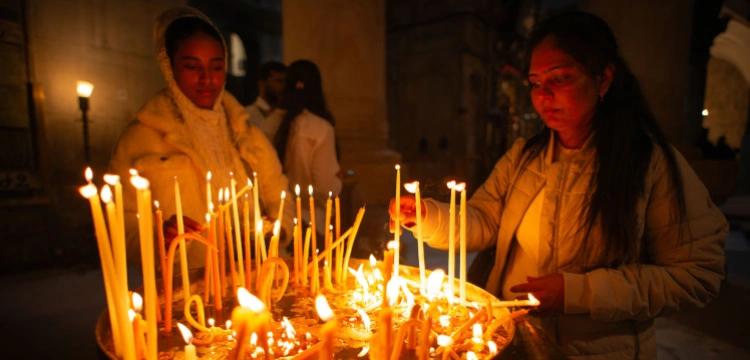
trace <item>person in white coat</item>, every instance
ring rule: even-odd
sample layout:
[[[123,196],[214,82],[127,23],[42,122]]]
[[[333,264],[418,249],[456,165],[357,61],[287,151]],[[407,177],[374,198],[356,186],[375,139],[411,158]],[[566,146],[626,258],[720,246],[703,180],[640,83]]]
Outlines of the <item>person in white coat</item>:
[[[240,188],[244,187],[255,171],[258,175],[261,210],[271,218],[276,218],[281,204],[281,191],[287,189],[287,182],[273,147],[259,129],[246,125],[248,114],[239,102],[224,89],[226,74],[226,46],[220,33],[202,13],[189,7],[180,7],[167,10],[159,16],[154,27],[154,37],[158,62],[168,86],[156,94],[136,113],[136,117],[122,133],[114,149],[110,162],[110,170],[124,179],[129,179],[131,168],[149,180],[153,199],[159,201],[166,221],[163,225],[168,242],[177,235],[176,223],[175,178],[179,183],[186,231],[201,231],[209,208],[206,182],[207,172],[211,171],[212,203],[217,207],[219,189],[230,187],[230,172]],[[135,193],[132,186],[124,186],[128,262],[138,264],[141,260],[136,215]],[[188,261],[190,268],[203,267],[205,257],[203,244],[188,241]],[[282,228],[290,235],[295,208],[288,196]],[[253,195],[251,190],[247,199],[253,201]]]
[[[302,192],[306,192],[309,184],[313,186],[316,202],[316,226],[320,233],[324,230],[325,202],[329,194],[334,197],[340,193],[342,188],[342,181],[339,175],[340,167],[337,154],[334,119],[327,107],[322,88],[321,73],[313,62],[306,60],[298,60],[288,66],[285,88],[282,98],[282,108],[286,111],[277,113],[279,125],[273,137],[273,143],[283,164],[285,174],[289,179],[290,191],[294,191],[295,185],[300,185]],[[303,214],[303,220],[306,224],[311,220],[307,208]]]

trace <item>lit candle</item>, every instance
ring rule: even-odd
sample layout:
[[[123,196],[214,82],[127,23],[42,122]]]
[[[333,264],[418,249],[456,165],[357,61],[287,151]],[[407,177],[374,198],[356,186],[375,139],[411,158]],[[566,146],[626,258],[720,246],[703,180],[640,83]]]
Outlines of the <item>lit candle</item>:
[[[106,183],[114,187],[115,191],[115,201],[113,204],[111,193],[108,195],[109,201],[105,200],[110,227],[111,240],[115,266],[118,279],[118,286],[124,289],[128,289],[127,272],[126,247],[124,229],[124,216],[123,203],[122,186],[119,176],[107,174],[103,176]],[[108,192],[110,192],[109,187],[105,186]],[[102,199],[104,200],[103,194]]]
[[[308,188],[309,194],[309,202],[312,233],[311,246],[311,253],[314,260],[317,260],[316,256],[317,254],[317,239],[315,217],[315,207],[313,193],[313,188],[310,184]],[[317,262],[313,267],[312,271],[311,288],[311,293],[317,293],[318,291],[319,272]]]
[[[422,239],[421,226],[421,200],[418,180],[411,183],[404,184],[405,189],[409,192],[415,194],[416,218],[416,229],[418,244],[418,254],[420,277],[421,293],[426,294],[426,278],[425,271],[424,248],[424,244]]]
[[[239,284],[243,284],[241,285],[244,286],[245,282],[244,267],[243,269],[244,260],[244,256],[242,248],[242,241],[240,233],[239,208],[238,208],[236,192],[236,182],[233,177],[233,173],[230,172],[230,182],[231,188],[232,200],[234,227],[234,232],[237,255],[239,279]]]
[[[86,180],[90,183],[78,189],[83,197],[89,200],[102,269],[106,294],[116,353],[126,359],[135,359],[133,338],[128,328],[127,310],[127,289],[122,289],[118,284],[115,265],[106,226],[96,186],[91,183],[93,176],[91,169],[87,168],[85,172]]]
[[[129,309],[128,313],[132,324],[134,339],[136,359],[141,359],[145,357],[145,341],[144,336],[145,336],[141,312],[143,299],[138,293],[134,292],[133,291],[132,298],[133,309]]]
[[[270,243],[269,248],[269,257],[279,257],[279,241],[280,225],[280,221],[277,220],[274,224],[273,233]]]
[[[334,333],[338,325],[335,316],[326,299],[321,293],[316,298],[316,309],[319,316],[325,323],[321,330],[321,340],[323,344],[320,350],[319,359],[329,359],[333,358],[334,352]]]
[[[527,307],[525,306],[532,307],[539,306],[540,302],[530,293],[528,293],[528,300],[521,300],[499,301],[492,301],[492,307]]]
[[[451,191],[449,213],[449,231],[448,278],[448,286],[446,289],[448,300],[453,303],[454,293],[455,269],[455,190],[456,182],[451,180],[447,185]]]
[[[186,326],[180,323],[177,323],[178,328],[182,334],[183,338],[187,345],[184,348],[185,356],[185,360],[196,360],[196,349],[194,345],[192,345],[193,338],[192,333]]]
[[[283,213],[285,200],[286,196],[286,192],[282,190],[281,195],[281,200],[277,218],[276,219],[277,221],[282,222]]]
[[[332,232],[328,231],[331,227],[332,205],[332,192],[329,192],[328,197],[326,201],[325,214],[325,250],[330,251],[332,240],[331,238]],[[330,254],[326,256],[325,261],[329,264],[331,264],[331,258]]]
[[[147,335],[147,359],[152,360],[156,360],[158,347],[157,318],[156,314],[158,306],[157,302],[158,298],[156,287],[154,256],[153,225],[151,203],[151,196],[150,185],[147,179],[138,176],[134,176],[130,178],[132,184],[137,190],[137,202],[141,252],[144,294],[146,305],[146,319],[148,328]]]
[[[184,240],[181,240],[180,247],[180,257],[181,273],[184,299],[190,298],[190,286],[188,269],[186,248]],[[180,189],[176,175],[174,179],[175,200],[178,234],[182,234],[185,232],[184,227],[183,213],[182,211]]]
[[[268,341],[266,340],[267,334],[267,323],[271,320],[270,315],[266,307],[261,300],[251,294],[244,288],[239,288],[237,292],[237,298],[240,306],[235,307],[231,316],[231,321],[232,327],[236,332],[236,337],[237,345],[234,351],[236,355],[244,354],[244,347],[247,346],[251,333],[255,332],[259,338],[259,343],[263,348],[265,354],[269,357]]]
[[[400,192],[401,184],[400,165],[395,165],[396,173],[396,188],[395,203],[397,204],[396,209],[395,225],[394,240],[398,246],[395,247],[394,260],[394,273],[397,278],[399,273],[400,253]]]
[[[466,187],[464,182],[459,184],[456,184],[455,189],[461,193],[460,200],[459,225],[459,236],[460,268],[459,274],[460,280],[460,293],[459,297],[461,306],[466,306],[466,284],[467,278],[466,241]]]

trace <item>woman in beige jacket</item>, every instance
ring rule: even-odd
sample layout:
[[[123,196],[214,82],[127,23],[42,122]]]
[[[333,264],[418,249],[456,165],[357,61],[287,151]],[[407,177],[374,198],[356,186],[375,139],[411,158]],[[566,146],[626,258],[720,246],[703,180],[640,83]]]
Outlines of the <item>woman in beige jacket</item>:
[[[484,288],[499,297],[509,299],[532,293],[542,302],[533,321],[573,359],[655,359],[654,317],[706,304],[717,295],[724,275],[724,241],[729,231],[727,222],[686,160],[667,142],[647,104],[638,83],[619,54],[614,36],[605,21],[586,13],[568,13],[551,19],[539,29],[530,46],[529,75],[532,102],[548,127],[529,141],[519,140],[496,165],[491,175],[468,202],[468,249],[475,251],[496,247],[496,256]],[[448,205],[428,199],[423,202],[423,238],[431,247],[448,248]],[[413,223],[416,205],[412,197],[402,197],[403,224]],[[396,206],[392,201],[391,215]]]
[[[259,129],[246,125],[248,114],[235,98],[224,90],[226,74],[226,46],[219,32],[203,14],[192,8],[181,7],[167,10],[157,19],[154,30],[157,59],[168,86],[156,94],[137,112],[136,119],[124,131],[117,143],[110,162],[110,169],[124,179],[129,179],[129,169],[134,169],[150,181],[153,199],[159,202],[165,219],[170,219],[164,225],[168,240],[176,235],[175,215],[175,178],[179,182],[183,212],[187,231],[199,231],[208,211],[206,180],[208,171],[212,173],[212,203],[217,206],[219,189],[230,187],[230,172],[241,189],[255,171],[258,175],[261,210],[271,218],[276,218],[281,201],[280,193],[287,188],[287,180],[283,173],[274,148]],[[136,264],[140,261],[135,199],[133,186],[124,186],[128,261]],[[204,266],[204,246],[196,242],[188,242],[188,263],[191,268]],[[283,227],[291,235],[294,206],[287,196]],[[253,194],[250,190],[248,200],[253,202]]]

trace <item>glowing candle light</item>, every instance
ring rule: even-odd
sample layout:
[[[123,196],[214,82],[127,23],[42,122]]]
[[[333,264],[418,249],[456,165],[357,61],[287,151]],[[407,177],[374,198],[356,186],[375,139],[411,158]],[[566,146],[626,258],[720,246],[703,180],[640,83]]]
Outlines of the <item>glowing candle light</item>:
[[[144,358],[145,340],[144,336],[145,336],[141,312],[143,300],[139,294],[134,292],[132,295],[132,299],[133,309],[129,309],[129,317],[131,321],[133,330],[136,358],[140,359]]]
[[[539,306],[540,302],[530,293],[528,293],[528,300],[521,300],[499,301],[493,301],[492,304],[493,307],[532,307]]]
[[[320,350],[319,359],[331,359],[334,354],[334,345],[333,341],[334,337],[334,333],[338,325],[335,316],[326,299],[321,293],[316,298],[316,310],[321,320],[325,322],[321,330],[321,340],[323,344]]]
[[[182,335],[185,342],[186,342],[186,346],[184,347],[185,357],[186,360],[196,360],[196,349],[194,345],[192,345],[193,337],[192,332],[184,325],[180,323],[176,323]]]
[[[108,220],[110,224],[110,230],[113,254],[114,254],[114,261],[120,288],[128,289],[125,235],[124,230],[124,217],[122,185],[120,181],[120,177],[117,175],[106,174],[103,178],[106,183],[115,188],[115,201],[113,205],[107,204]],[[111,194],[109,197],[111,203]],[[109,215],[112,210],[112,216]],[[110,206],[114,208],[110,210]],[[104,201],[104,196],[101,197]]]

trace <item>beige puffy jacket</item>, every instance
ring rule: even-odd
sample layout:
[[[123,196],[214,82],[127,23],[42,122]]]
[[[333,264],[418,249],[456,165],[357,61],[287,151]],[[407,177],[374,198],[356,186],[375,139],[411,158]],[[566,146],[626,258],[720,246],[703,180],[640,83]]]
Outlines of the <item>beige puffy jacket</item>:
[[[637,202],[640,263],[633,262],[614,268],[603,268],[597,256],[591,255],[584,264],[573,262],[581,237],[576,231],[585,220],[584,205],[591,194],[587,186],[592,173],[595,151],[591,146],[583,148],[571,161],[551,162],[554,134],[546,150],[519,171],[521,151],[525,142],[521,139],[499,160],[490,176],[467,203],[467,245],[470,252],[497,246],[496,258],[485,289],[499,296],[503,270],[514,264],[506,263],[512,246],[516,246],[515,233],[527,208],[542,189],[546,188],[541,215],[538,274],[564,273],[565,283],[565,314],[541,319],[542,329],[572,358],[601,359],[656,359],[653,319],[657,316],[694,307],[703,307],[718,294],[720,284],[724,277],[724,241],[728,234],[728,225],[723,215],[710,199],[707,190],[682,156],[675,150],[676,159],[683,177],[687,212],[687,225],[679,237],[680,228],[671,217],[672,205],[671,186],[668,180],[666,162],[662,152],[655,148],[646,178],[644,197]],[[448,205],[428,199],[426,217],[423,227],[424,239],[430,246],[442,249],[448,248]],[[605,239],[596,225],[590,236],[588,253],[596,254]]]
[[[179,18],[189,16],[201,18],[210,23],[204,15],[192,8],[174,8],[162,14],[155,25],[154,34],[157,50],[157,58],[168,86],[156,94],[137,112],[136,119],[127,126],[117,142],[110,161],[109,170],[122,178],[124,194],[128,262],[137,264],[141,262],[136,215],[135,192],[129,181],[129,169],[135,169],[150,182],[153,200],[158,200],[165,220],[175,213],[174,178],[179,180],[183,215],[204,223],[207,210],[206,178],[208,161],[197,148],[197,137],[183,119],[191,114],[180,113],[186,111],[197,113],[203,111],[223,112],[219,118],[227,122],[226,127],[230,133],[229,138],[240,159],[230,170],[246,179],[245,174],[257,172],[261,205],[261,212],[276,219],[281,203],[281,192],[288,189],[288,184],[275,150],[262,132],[256,127],[247,125],[248,114],[240,103],[228,92],[223,91],[212,110],[200,110],[189,102],[175,82],[164,44],[164,32],[170,23]],[[204,266],[205,246],[196,242],[188,242],[188,263],[191,268]],[[294,207],[290,197],[285,198],[283,227],[287,234],[292,234]],[[217,205],[218,188],[214,187],[212,191],[214,205]],[[246,185],[240,182],[238,189]],[[250,191],[249,200],[254,200]],[[254,209],[250,206],[251,215]]]

